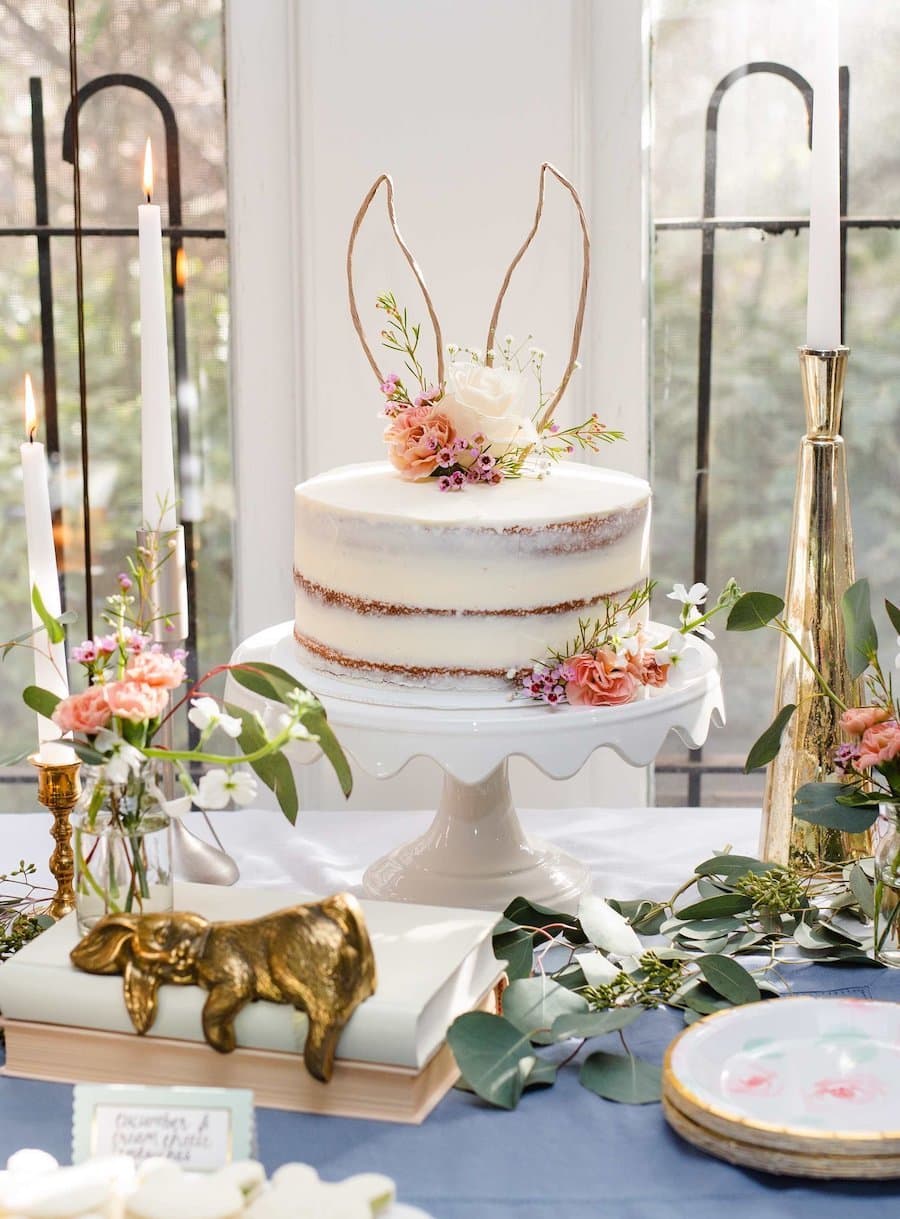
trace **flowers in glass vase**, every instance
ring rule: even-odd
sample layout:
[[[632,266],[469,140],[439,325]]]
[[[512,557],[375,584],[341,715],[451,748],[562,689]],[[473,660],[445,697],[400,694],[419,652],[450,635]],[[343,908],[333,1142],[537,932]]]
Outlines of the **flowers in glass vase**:
[[[348,763],[317,698],[279,667],[263,663],[227,664],[214,667],[186,690],[185,651],[153,639],[155,620],[144,617],[164,554],[156,566],[145,566],[148,557],[140,552],[118,579],[118,590],[107,599],[103,615],[104,632],[71,648],[71,658],[83,669],[85,688],[62,699],[41,687],[28,686],[22,694],[28,707],[53,720],[70,739],[77,756],[90,768],[82,805],[81,829],[90,836],[102,829],[124,842],[125,859],[115,909],[139,909],[150,896],[142,835],[167,823],[166,810],[182,812],[192,803],[205,810],[252,803],[257,793],[257,778],[273,791],[283,812],[293,823],[299,807],[291,766],[283,751],[294,741],[316,741],[335,769],[345,795],[353,787]],[[212,693],[208,683],[223,674],[280,708],[273,725],[254,712],[226,702]],[[200,737],[191,748],[175,748],[164,728],[183,707]],[[184,797],[173,805],[163,792],[163,769],[171,768]],[[92,873],[90,858],[76,859],[84,883],[100,892],[104,887],[100,876]],[[60,631],[59,622],[48,617],[44,624],[50,633]]]
[[[603,602],[603,615],[592,619],[580,619],[578,634],[562,650],[554,651],[524,670],[513,670],[507,675],[518,696],[550,706],[620,706],[634,701],[647,692],[667,686],[676,670],[687,676],[696,652],[688,649],[690,636],[714,637],[707,623],[718,613],[729,610],[741,594],[736,582],[730,579],[711,606],[705,607],[709,592],[707,585],[694,584],[689,591],[680,583],[666,596],[681,603],[680,624],[659,637],[649,635],[643,613],[656,586],[649,580],[622,599],[607,598]]]
[[[519,345],[511,335],[486,354],[477,349],[448,345],[450,361],[443,384],[430,381],[418,358],[420,326],[412,323],[391,293],[383,293],[376,303],[386,316],[381,338],[386,348],[401,355],[416,388],[408,388],[401,373],[389,372],[380,386],[384,399],[383,417],[387,420],[384,436],[389,459],[402,478],[412,482],[435,478],[441,492],[453,492],[478,483],[493,485],[521,476],[528,462],[538,478],[547,475],[553,463],[580,449],[597,453],[602,445],[624,438],[622,433],[608,429],[595,414],[578,426],[565,429],[545,417],[551,396],[545,392],[543,378],[544,352],[531,344],[531,336]],[[535,389],[534,403],[528,404],[529,381]]]

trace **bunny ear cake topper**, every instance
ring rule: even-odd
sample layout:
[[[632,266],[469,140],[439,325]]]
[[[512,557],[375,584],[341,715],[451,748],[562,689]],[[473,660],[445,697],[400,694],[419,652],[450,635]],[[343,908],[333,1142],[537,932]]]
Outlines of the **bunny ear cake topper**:
[[[387,173],[378,176],[355,215],[348,245],[346,267],[351,319],[384,398],[385,440],[391,462],[403,480],[420,482],[435,478],[440,491],[456,491],[475,483],[493,485],[528,474],[543,479],[555,462],[580,449],[597,453],[603,444],[623,438],[622,433],[609,430],[594,413],[585,423],[562,430],[552,417],[578,364],[590,271],[590,240],[583,206],[574,185],[547,161],[540,168],[538,200],[532,227],[507,269],[490,320],[486,350],[448,345],[449,367],[445,363],[441,327],[420,268],[400,232],[396,216],[393,181]],[[575,206],[582,234],[582,273],[571,347],[563,375],[556,389],[546,394],[543,384],[544,351],[532,344],[532,334],[519,343],[510,334],[497,343],[496,334],[500,313],[513,274],[532,243],[541,223],[548,173],[569,193]],[[388,215],[393,235],[420,287],[434,331],[437,353],[435,380],[428,377],[419,359],[420,326],[413,323],[390,291],[378,297],[377,306],[385,315],[381,344],[401,356],[406,373],[382,371],[367,341],[357,305],[353,275],[353,257],[358,234],[376,193],[385,184]],[[530,378],[536,391],[536,404],[525,405]],[[418,385],[404,383],[407,372]]]

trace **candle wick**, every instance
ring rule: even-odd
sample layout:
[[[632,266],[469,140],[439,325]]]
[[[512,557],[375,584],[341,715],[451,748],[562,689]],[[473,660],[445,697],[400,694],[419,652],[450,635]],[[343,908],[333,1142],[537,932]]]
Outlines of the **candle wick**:
[[[146,196],[146,201],[149,205],[151,202],[151,193],[147,191]]]

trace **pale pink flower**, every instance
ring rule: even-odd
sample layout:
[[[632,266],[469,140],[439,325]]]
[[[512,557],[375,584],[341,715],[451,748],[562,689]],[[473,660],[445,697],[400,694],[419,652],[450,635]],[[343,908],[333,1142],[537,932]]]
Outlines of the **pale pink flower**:
[[[890,718],[890,713],[886,708],[870,706],[859,708],[849,708],[841,716],[840,725],[843,730],[854,735],[861,735],[869,728]]]
[[[74,661],[81,663],[91,663],[97,660],[98,654],[98,644],[93,640],[87,640],[72,648],[71,656]]]
[[[885,1087],[879,1079],[872,1075],[861,1073],[855,1076],[847,1076],[835,1078],[824,1078],[815,1082],[810,1098],[815,1101],[835,1100],[857,1104],[870,1104],[879,1097],[885,1095],[886,1091]]]
[[[110,710],[114,716],[136,723],[145,722],[160,717],[167,707],[169,698],[167,687],[155,686],[142,682],[125,680],[111,683],[104,687],[107,702]]]
[[[128,680],[173,690],[184,681],[186,675],[184,666],[180,661],[162,652],[146,651],[131,658],[125,668],[125,676]]]
[[[783,1089],[783,1083],[778,1073],[772,1069],[759,1067],[729,1079],[726,1085],[727,1092],[738,1095],[753,1095],[771,1097],[779,1095]]]
[[[446,417],[428,403],[408,408],[392,419],[384,434],[390,461],[405,480],[416,481],[429,477],[439,464],[438,455],[455,437],[454,431]]]
[[[570,658],[567,663],[572,675],[566,686],[566,698],[571,705],[620,705],[628,703],[634,699],[639,684],[637,679],[629,669],[628,658],[617,654],[608,648],[603,648],[592,654],[584,654]]]
[[[106,687],[99,685],[92,685],[82,692],[69,696],[58,703],[52,714],[53,721],[65,732],[80,732],[91,735],[107,725],[112,714],[106,699]]]
[[[894,760],[900,753],[900,725],[894,720],[888,720],[882,723],[877,723],[866,729],[860,742],[859,755],[856,764],[857,769],[867,769],[874,766],[881,766]]]

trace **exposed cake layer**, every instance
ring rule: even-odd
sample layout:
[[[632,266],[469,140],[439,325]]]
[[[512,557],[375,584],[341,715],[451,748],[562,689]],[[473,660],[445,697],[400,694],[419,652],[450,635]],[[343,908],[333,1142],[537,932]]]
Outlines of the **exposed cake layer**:
[[[564,643],[577,631],[579,618],[592,617],[603,597],[626,592],[647,576],[650,486],[631,476],[568,462],[543,481],[525,477],[495,486],[473,485],[458,493],[442,493],[433,485],[405,483],[386,462],[338,468],[298,486],[295,493],[296,636],[314,663],[333,671],[380,672],[397,680],[421,681],[434,673],[499,680],[509,668],[520,667]]]

